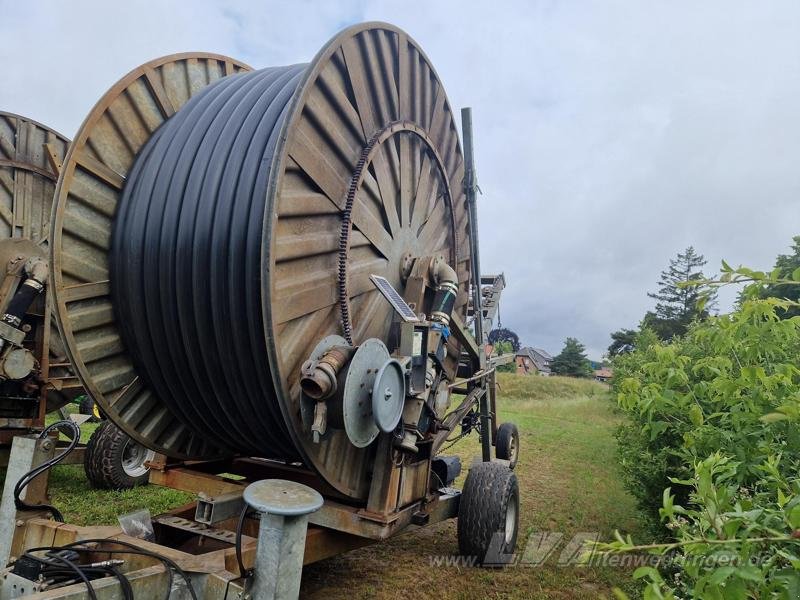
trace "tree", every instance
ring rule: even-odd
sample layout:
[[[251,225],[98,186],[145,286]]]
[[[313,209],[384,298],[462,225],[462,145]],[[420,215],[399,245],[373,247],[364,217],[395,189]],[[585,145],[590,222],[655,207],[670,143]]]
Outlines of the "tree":
[[[511,342],[506,340],[502,340],[494,344],[493,356],[500,356],[506,354],[511,354],[515,353]],[[497,371],[502,372],[516,372],[516,365],[514,361],[509,363],[497,366]]]
[[[585,352],[585,346],[576,339],[569,337],[565,340],[565,344],[560,354],[555,357],[550,366],[552,373],[556,375],[563,375],[577,377],[586,377],[590,376],[592,372],[589,361]]]
[[[610,358],[631,352],[636,348],[636,338],[638,334],[637,330],[627,329],[622,329],[611,333],[612,343],[608,348],[608,355]]]
[[[793,237],[792,254],[780,255],[776,258],[775,269],[779,271],[781,278],[791,279],[795,271],[800,268],[800,236]],[[773,284],[764,286],[759,293],[761,298],[775,297],[797,301],[800,301],[800,283],[792,284],[777,285]],[[778,314],[783,318],[789,318],[795,316],[800,315],[800,310],[796,307],[791,307],[785,310],[780,310]]]
[[[711,295],[703,308],[697,308],[702,292],[696,287],[680,285],[705,278],[701,268],[707,263],[703,255],[697,254],[693,247],[689,246],[683,253],[678,253],[677,258],[671,259],[668,267],[661,273],[658,291],[654,293],[648,293],[648,296],[657,300],[655,310],[647,312],[643,320],[643,325],[654,330],[662,340],[670,340],[676,336],[683,335],[692,321],[707,318],[710,310],[716,304],[716,291]]]
[[[498,328],[489,332],[488,341],[490,344],[495,345],[499,342],[504,341],[510,342],[513,352],[517,352],[520,348],[520,344],[518,335],[510,329],[504,328]]]

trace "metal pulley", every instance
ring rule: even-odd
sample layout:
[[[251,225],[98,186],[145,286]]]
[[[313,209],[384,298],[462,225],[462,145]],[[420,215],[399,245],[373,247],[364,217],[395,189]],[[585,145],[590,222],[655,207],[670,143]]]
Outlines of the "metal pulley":
[[[373,419],[376,425],[382,432],[387,433],[394,431],[399,423],[403,411],[406,385],[404,371],[399,361],[390,358],[380,369],[375,378],[371,394]]]
[[[344,429],[348,439],[355,447],[362,448],[373,442],[380,432],[390,433],[398,426],[403,410],[405,399],[405,372],[399,361],[391,357],[384,343],[377,339],[368,339],[356,348],[346,346],[345,340],[339,336],[328,336],[318,344],[308,361],[304,364],[301,386],[306,396],[305,409],[308,423],[313,412],[313,422],[309,429],[317,442],[332,429]],[[348,362],[341,361],[344,356],[349,358]]]

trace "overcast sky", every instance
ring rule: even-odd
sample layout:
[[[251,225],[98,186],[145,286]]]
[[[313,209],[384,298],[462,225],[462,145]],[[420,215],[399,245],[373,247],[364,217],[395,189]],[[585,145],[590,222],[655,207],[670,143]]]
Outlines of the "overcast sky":
[[[503,325],[517,331],[523,343],[558,353],[566,336],[579,337],[596,359],[607,349],[610,330],[636,325],[652,302],[647,296],[670,257],[691,244],[709,260],[708,273],[716,271],[722,257],[731,263],[768,268],[800,229],[800,2],[559,1],[493,2],[309,2],[239,1],[145,2],[0,0],[0,109],[25,114],[71,137],[95,102],[123,74],[149,59],[180,51],[211,51],[233,56],[257,68],[308,61],[337,30],[361,20],[384,20],[406,29],[423,46],[439,73],[454,107],[473,106],[479,180],[482,191],[479,215],[483,272],[505,271],[508,283],[501,309]],[[729,309],[733,293],[726,293],[719,307]]]

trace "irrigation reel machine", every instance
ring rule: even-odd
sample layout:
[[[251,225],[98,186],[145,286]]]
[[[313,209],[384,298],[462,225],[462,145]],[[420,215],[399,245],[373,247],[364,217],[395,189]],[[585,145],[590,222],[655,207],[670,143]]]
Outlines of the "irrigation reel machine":
[[[75,527],[3,503],[0,532],[14,536],[0,598],[33,593],[43,598],[146,597],[289,598],[298,596],[301,566],[421,526],[458,516],[459,551],[486,561],[513,553],[519,521],[519,492],[513,470],[520,449],[514,424],[496,425],[494,364],[486,359],[483,342],[505,280],[480,276],[469,110],[462,111],[466,150],[462,155],[455,119],[438,76],[415,41],[392,25],[369,23],[348,28],[325,45],[310,63],[256,70],[228,57],[202,53],[167,56],[136,68],[107,91],[87,117],[66,155],[55,192],[49,253],[54,308],[72,369],[103,412],[133,440],[159,454],[150,463],[152,483],[197,493],[198,501],[153,519],[150,538],[141,540],[114,527]],[[462,469],[457,458],[440,455],[448,440],[478,430],[483,455],[471,465],[463,491],[450,487]],[[57,452],[40,441],[15,439],[9,473],[47,467]],[[45,503],[45,489],[27,488],[26,504]]]
[[[89,412],[91,403],[71,368],[53,314],[53,296],[49,283],[48,246],[54,189],[69,143],[65,137],[37,122],[19,115],[0,111],[0,466],[7,467],[12,439],[21,435],[42,434],[47,414],[59,411],[66,417],[65,405],[82,400],[81,412]],[[86,474],[96,487],[128,487],[146,480],[148,470],[144,461],[153,454],[131,440],[111,423],[105,423],[92,436],[88,447],[81,444],[64,459],[73,463],[85,462]],[[38,480],[39,486],[46,485],[46,472]],[[52,444],[58,444],[57,434],[52,430]],[[106,459],[106,466],[99,467],[101,457]]]

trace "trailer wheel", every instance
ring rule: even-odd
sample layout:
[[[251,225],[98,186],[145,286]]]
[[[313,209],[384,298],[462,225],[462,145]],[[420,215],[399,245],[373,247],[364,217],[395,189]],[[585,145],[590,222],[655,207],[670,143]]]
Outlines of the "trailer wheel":
[[[460,500],[457,525],[459,549],[462,556],[474,557],[481,564],[485,566],[508,564],[515,549],[519,525],[519,491],[517,477],[505,464],[485,462],[473,465],[467,477]]]
[[[146,484],[149,478],[149,468],[144,462],[154,459],[155,453],[134,441],[110,421],[105,421],[92,433],[86,448],[84,460],[84,470],[92,487],[104,489],[127,489]]]
[[[517,426],[513,423],[502,423],[497,431],[495,452],[497,458],[509,461],[509,468],[513,470],[518,462],[519,454],[519,434]]]
[[[104,416],[98,406],[90,396],[84,395],[81,399],[79,405],[79,413],[83,415],[89,415],[88,422],[98,422],[104,419]]]

